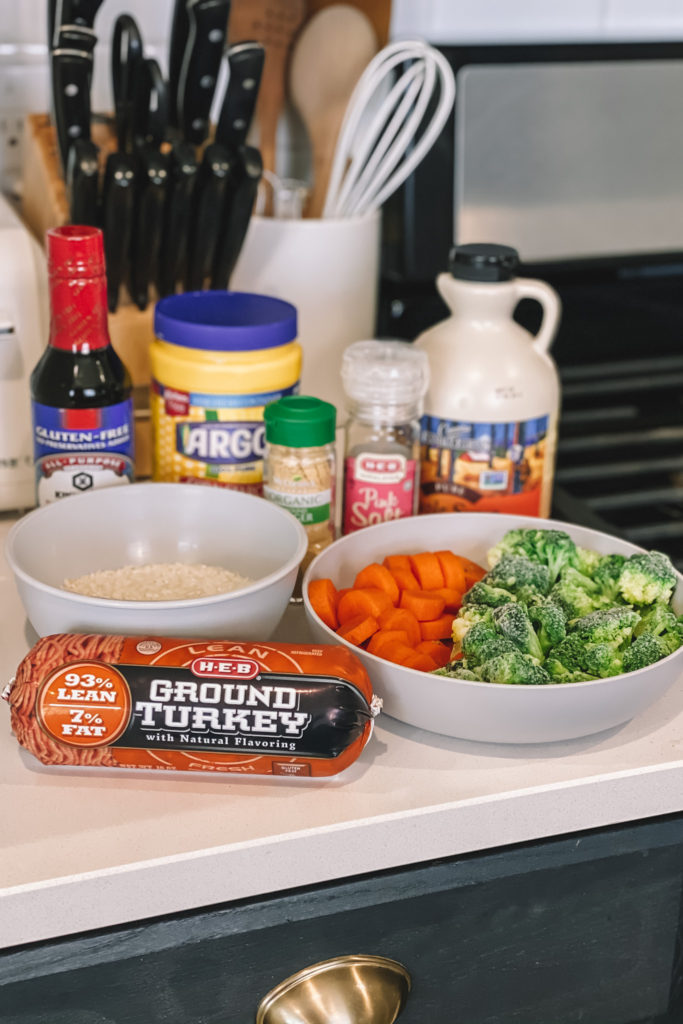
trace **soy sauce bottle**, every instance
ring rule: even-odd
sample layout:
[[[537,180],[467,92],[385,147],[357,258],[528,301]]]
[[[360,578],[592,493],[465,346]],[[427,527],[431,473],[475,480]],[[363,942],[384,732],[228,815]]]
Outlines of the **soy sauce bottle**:
[[[39,505],[104,486],[128,484],[134,479],[133,410],[130,376],[111,345],[108,329],[106,280],[102,231],[95,227],[70,225],[49,230],[45,236],[50,290],[50,333],[48,346],[31,374],[31,390],[37,499]]]

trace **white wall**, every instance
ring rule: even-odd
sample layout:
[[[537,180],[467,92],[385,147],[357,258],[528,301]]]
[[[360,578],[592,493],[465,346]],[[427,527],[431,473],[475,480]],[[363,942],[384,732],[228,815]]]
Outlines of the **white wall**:
[[[420,36],[432,42],[582,41],[683,39],[683,0],[393,0],[392,34],[397,37]],[[46,56],[46,0],[0,0],[0,190],[13,191],[21,164],[21,129],[25,112],[49,109],[49,83]],[[110,61],[108,43],[116,16],[123,11],[133,13],[140,25],[147,54],[158,59],[164,71],[173,0],[105,0],[98,14],[95,27],[99,40],[95,56],[93,91],[93,110],[111,110]]]

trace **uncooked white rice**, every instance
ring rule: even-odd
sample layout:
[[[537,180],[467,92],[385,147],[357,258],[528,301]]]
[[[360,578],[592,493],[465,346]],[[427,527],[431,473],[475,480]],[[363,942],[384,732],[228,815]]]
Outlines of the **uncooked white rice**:
[[[203,564],[163,563],[141,565],[129,565],[117,569],[95,571],[73,579],[65,579],[63,589],[86,596],[127,601],[163,601],[192,599],[206,597],[236,590],[254,582],[249,578],[222,567]]]

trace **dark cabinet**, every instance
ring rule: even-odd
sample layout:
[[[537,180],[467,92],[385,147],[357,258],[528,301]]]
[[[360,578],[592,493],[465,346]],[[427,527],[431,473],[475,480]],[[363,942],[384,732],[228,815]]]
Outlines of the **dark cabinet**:
[[[284,978],[317,961],[352,953],[380,954],[404,963],[412,977],[412,988],[400,1024],[425,1024],[430,1021],[498,1024],[679,1024],[683,1019],[681,968],[681,893],[683,881],[683,815],[414,866],[40,944],[5,951],[0,958],[0,1021],[11,1024],[252,1024],[260,998]]]

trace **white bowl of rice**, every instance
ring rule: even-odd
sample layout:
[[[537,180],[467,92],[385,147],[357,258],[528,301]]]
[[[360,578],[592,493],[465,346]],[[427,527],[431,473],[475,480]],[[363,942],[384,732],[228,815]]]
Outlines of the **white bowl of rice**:
[[[306,532],[294,516],[260,497],[220,487],[174,483],[138,483],[130,486],[101,489],[63,499],[28,513],[13,526],[7,539],[5,554],[30,623],[40,636],[68,632],[198,637],[240,640],[267,640],[273,634],[289,602],[307,546]]]

